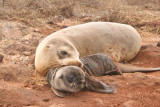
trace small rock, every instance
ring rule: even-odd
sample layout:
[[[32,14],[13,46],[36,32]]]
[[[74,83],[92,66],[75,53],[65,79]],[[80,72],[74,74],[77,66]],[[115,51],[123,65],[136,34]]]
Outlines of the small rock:
[[[5,35],[4,34],[0,34],[0,41],[2,41],[5,37]]]
[[[44,98],[43,100],[44,102],[48,102],[50,100],[48,98]]]
[[[135,107],[134,104],[137,103],[133,100],[127,100],[129,101],[125,101],[123,104],[123,107]]]
[[[48,107],[66,107],[68,105],[66,104],[53,104]]]
[[[160,84],[160,82],[155,82],[154,85],[159,86]]]
[[[28,87],[29,86],[28,83],[24,83],[24,87]]]
[[[36,89],[38,87],[36,85],[32,85],[31,88],[32,89]]]
[[[2,25],[2,29],[0,29],[2,35],[3,35],[7,38],[12,38],[13,39],[22,37],[23,34],[22,33],[19,29],[18,26],[18,24],[13,22],[9,22],[7,23],[3,23]]]
[[[98,98],[96,98],[95,101],[99,106],[104,106],[104,103],[102,99]]]
[[[33,46],[37,47],[39,43],[39,40],[37,39],[31,39],[30,42],[31,40],[30,45]]]
[[[60,26],[60,28],[67,28],[69,26],[65,25],[61,25],[63,26]]]
[[[35,105],[31,106],[31,104],[27,104],[24,106],[22,107],[41,107],[39,106],[33,106]]]
[[[34,32],[40,33],[40,30],[36,29],[34,29]]]
[[[55,23],[52,21],[48,21],[47,24],[53,25]]]
[[[22,107],[30,107],[31,104],[29,102],[28,104],[24,104],[24,106]]]
[[[0,62],[2,62],[4,57],[1,53],[0,56]]]
[[[160,89],[157,89],[156,92],[160,93]]]
[[[35,69],[35,68],[34,64],[28,64],[28,67],[34,69]]]
[[[15,52],[9,52],[6,54],[11,55],[15,55]]]
[[[160,42],[158,42],[157,45],[157,47],[160,47]]]
[[[55,16],[52,20],[54,20],[55,24],[56,22],[60,22],[64,21],[64,17],[61,15],[57,15],[59,16]]]
[[[27,56],[22,58],[22,62],[27,65],[30,63],[29,57]]]
[[[31,34],[29,34],[23,37],[25,38],[22,39],[27,39],[28,40],[33,38]]]
[[[21,53],[26,56],[30,56],[32,53],[28,51],[24,51],[26,52]]]
[[[21,57],[20,60],[25,64],[31,67],[34,67],[34,62],[35,56],[33,55],[31,56]]]
[[[82,19],[82,22],[87,22],[92,21],[90,17],[86,17]]]

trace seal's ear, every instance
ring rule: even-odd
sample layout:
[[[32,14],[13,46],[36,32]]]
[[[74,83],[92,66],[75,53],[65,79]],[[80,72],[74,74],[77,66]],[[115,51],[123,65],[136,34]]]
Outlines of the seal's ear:
[[[57,90],[52,87],[51,88],[52,92],[56,94],[54,95],[58,95],[56,96],[63,98],[65,97],[65,93],[61,91]]]
[[[60,97],[64,97],[65,95],[65,93],[56,89],[54,87],[53,88],[51,84],[53,84],[51,82],[55,80],[53,80],[54,78],[56,73],[56,69],[50,69],[46,76],[46,80],[47,80],[51,87],[52,92],[56,94],[54,95],[56,95]]]
[[[46,76],[46,79],[51,86],[51,81],[55,75],[56,74],[56,70],[52,69],[50,70],[49,70]]]
[[[97,80],[93,78],[87,74],[85,74],[86,83],[85,86],[88,90],[97,92],[102,93],[108,94],[109,93],[114,93],[115,91],[115,89],[102,82]]]

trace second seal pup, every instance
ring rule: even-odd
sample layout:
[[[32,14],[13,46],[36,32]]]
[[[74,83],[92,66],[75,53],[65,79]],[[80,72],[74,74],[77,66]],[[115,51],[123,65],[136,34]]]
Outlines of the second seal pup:
[[[50,35],[43,40],[41,42],[38,46],[36,51],[35,58],[35,67],[37,72],[42,75],[45,76],[50,68],[55,67],[66,65],[70,65],[81,66],[82,64],[79,59],[79,57],[86,56],[93,54],[99,53],[103,53],[109,56],[113,60],[117,62],[126,61],[128,61],[135,57],[139,50],[141,46],[141,38],[139,34],[133,27],[129,25],[110,22],[89,22],[91,23],[82,24],[69,27],[56,32]]]

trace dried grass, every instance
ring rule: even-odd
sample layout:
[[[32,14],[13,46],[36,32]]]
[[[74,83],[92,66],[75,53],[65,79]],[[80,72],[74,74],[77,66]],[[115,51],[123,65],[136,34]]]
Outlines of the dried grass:
[[[153,16],[153,18],[149,13],[145,14],[145,10],[143,13],[143,10],[150,9],[148,10],[155,11],[159,11],[160,9],[160,0],[7,0],[5,1],[5,5],[4,7],[0,6],[0,20],[18,21],[30,26],[39,26],[44,24],[46,20],[53,20],[54,22],[54,17],[57,16],[61,16],[65,18],[81,18],[84,16],[90,16],[92,21],[106,21],[124,23],[129,24],[136,27],[144,27],[145,25],[145,29],[148,29],[153,28],[151,23],[156,21],[158,23],[160,22],[159,18],[154,18],[157,16]],[[150,30],[160,34],[159,28],[160,29],[159,25],[157,24],[158,25],[154,25],[154,29]],[[136,13],[140,11],[142,11],[142,13]]]
[[[124,0],[122,1],[128,4],[128,5],[135,6],[133,5],[138,6],[145,7],[146,9],[146,6],[150,5],[154,5],[154,7],[152,8],[159,10],[160,8],[160,0]]]

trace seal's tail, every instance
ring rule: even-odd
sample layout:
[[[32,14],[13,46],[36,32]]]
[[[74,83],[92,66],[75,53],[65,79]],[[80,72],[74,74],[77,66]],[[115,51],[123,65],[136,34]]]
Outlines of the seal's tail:
[[[141,72],[145,72],[145,73],[149,72],[160,71],[160,68],[151,68],[143,67],[139,67],[127,64],[115,63],[119,69],[120,69],[122,73],[128,73]]]

